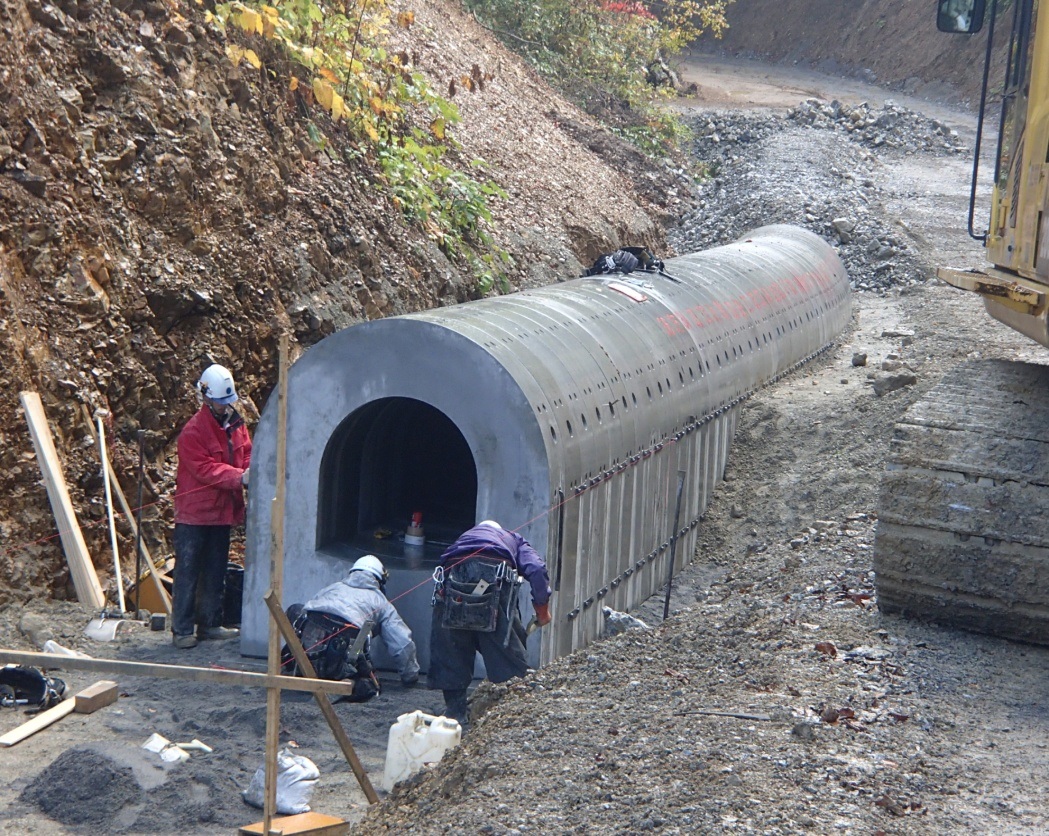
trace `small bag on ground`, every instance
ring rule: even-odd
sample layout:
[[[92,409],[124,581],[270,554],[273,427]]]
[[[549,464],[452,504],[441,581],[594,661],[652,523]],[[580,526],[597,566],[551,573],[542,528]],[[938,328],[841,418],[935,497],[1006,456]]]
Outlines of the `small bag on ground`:
[[[283,815],[293,815],[310,812],[309,802],[320,774],[315,764],[306,757],[292,754],[287,748],[278,752],[277,763],[277,777],[276,802],[277,812]],[[262,809],[265,805],[265,765],[258,768],[247,788],[242,794],[244,801],[250,805]]]

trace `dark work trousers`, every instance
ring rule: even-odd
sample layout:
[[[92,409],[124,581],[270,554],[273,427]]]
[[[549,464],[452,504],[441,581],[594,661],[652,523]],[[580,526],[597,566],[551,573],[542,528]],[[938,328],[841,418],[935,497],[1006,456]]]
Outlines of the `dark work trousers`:
[[[494,632],[448,629],[441,626],[444,605],[438,602],[433,610],[430,646],[430,664],[427,676],[428,688],[446,691],[466,690],[472,680],[476,653],[480,653],[484,661],[488,679],[498,684],[514,677],[524,676],[528,669],[525,644],[527,635],[516,606],[512,608],[509,639],[504,647],[508,624],[505,609],[500,612],[498,623]]]
[[[229,555],[231,526],[201,526],[176,523],[174,530],[175,565],[172,602],[172,631],[177,636],[193,635],[195,625],[199,631],[221,626],[224,587]]]

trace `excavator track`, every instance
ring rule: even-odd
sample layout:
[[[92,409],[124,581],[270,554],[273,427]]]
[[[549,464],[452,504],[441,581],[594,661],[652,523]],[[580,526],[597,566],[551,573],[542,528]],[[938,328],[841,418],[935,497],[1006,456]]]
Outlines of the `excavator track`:
[[[886,613],[902,613],[969,630],[1037,644],[1049,644],[1049,366],[1003,361],[979,361],[962,364],[908,410],[895,427],[887,468],[882,481],[874,560],[879,607]]]

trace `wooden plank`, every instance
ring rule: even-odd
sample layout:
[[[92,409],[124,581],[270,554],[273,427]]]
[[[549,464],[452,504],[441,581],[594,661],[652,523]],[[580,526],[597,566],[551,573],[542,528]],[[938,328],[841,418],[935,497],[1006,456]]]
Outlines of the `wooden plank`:
[[[26,415],[31,435],[59,532],[79,602],[93,608],[104,608],[105,598],[75,515],[62,472],[62,466],[56,450],[40,397],[36,392],[23,391],[20,396],[22,405]]]
[[[277,601],[281,601],[283,584],[284,521],[285,496],[288,351],[288,335],[282,331],[279,342],[278,375],[276,478],[276,491],[271,506],[270,595],[275,595]],[[277,767],[279,738],[281,693],[278,686],[269,690],[267,697],[267,715],[265,745],[265,759],[264,832],[269,835],[273,817],[276,810]],[[268,673],[272,675],[280,673],[281,648],[279,622],[270,620],[268,634]]]
[[[320,708],[369,802],[373,804],[379,800],[371,782],[329,700],[324,693],[315,693],[315,697]],[[264,598],[274,620],[300,668],[307,676],[312,678],[316,676],[315,670],[289,620],[274,593],[270,590]]]
[[[276,831],[288,836],[349,836],[350,830],[349,823],[338,818],[314,812],[274,818],[271,823],[271,832]],[[239,829],[240,836],[259,836],[266,832],[262,821]]]
[[[346,695],[352,695],[354,683],[349,682],[282,676],[239,670],[216,668],[206,668],[121,661],[109,659],[67,657],[49,653],[26,652],[0,649],[0,664],[11,663],[51,669],[82,670],[105,673],[211,682],[217,684],[262,687],[278,687],[288,690]]]
[[[49,726],[73,712],[75,705],[74,700],[68,699],[38,714],[30,720],[15,728],[0,737],[0,746],[9,747],[18,743],[35,733]]]
[[[74,709],[76,713],[88,714],[117,701],[119,692],[117,683],[110,680],[102,680],[97,682],[75,695],[74,700]]]

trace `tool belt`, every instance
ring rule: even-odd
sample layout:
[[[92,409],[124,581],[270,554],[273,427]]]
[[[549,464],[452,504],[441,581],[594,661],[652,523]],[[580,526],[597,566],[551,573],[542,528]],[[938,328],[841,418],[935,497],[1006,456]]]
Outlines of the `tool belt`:
[[[292,624],[315,671],[318,678],[332,680],[363,679],[371,680],[374,669],[366,652],[362,651],[353,660],[348,657],[360,630],[358,626],[331,614],[314,610],[304,610],[295,619]],[[304,675],[287,648],[282,657],[282,674],[294,676]]]
[[[441,626],[448,629],[482,632],[496,632],[501,611],[509,616],[517,604],[517,590],[521,581],[513,565],[506,560],[479,555],[461,561],[448,568],[438,566],[433,577],[435,584],[433,606],[442,605]]]

